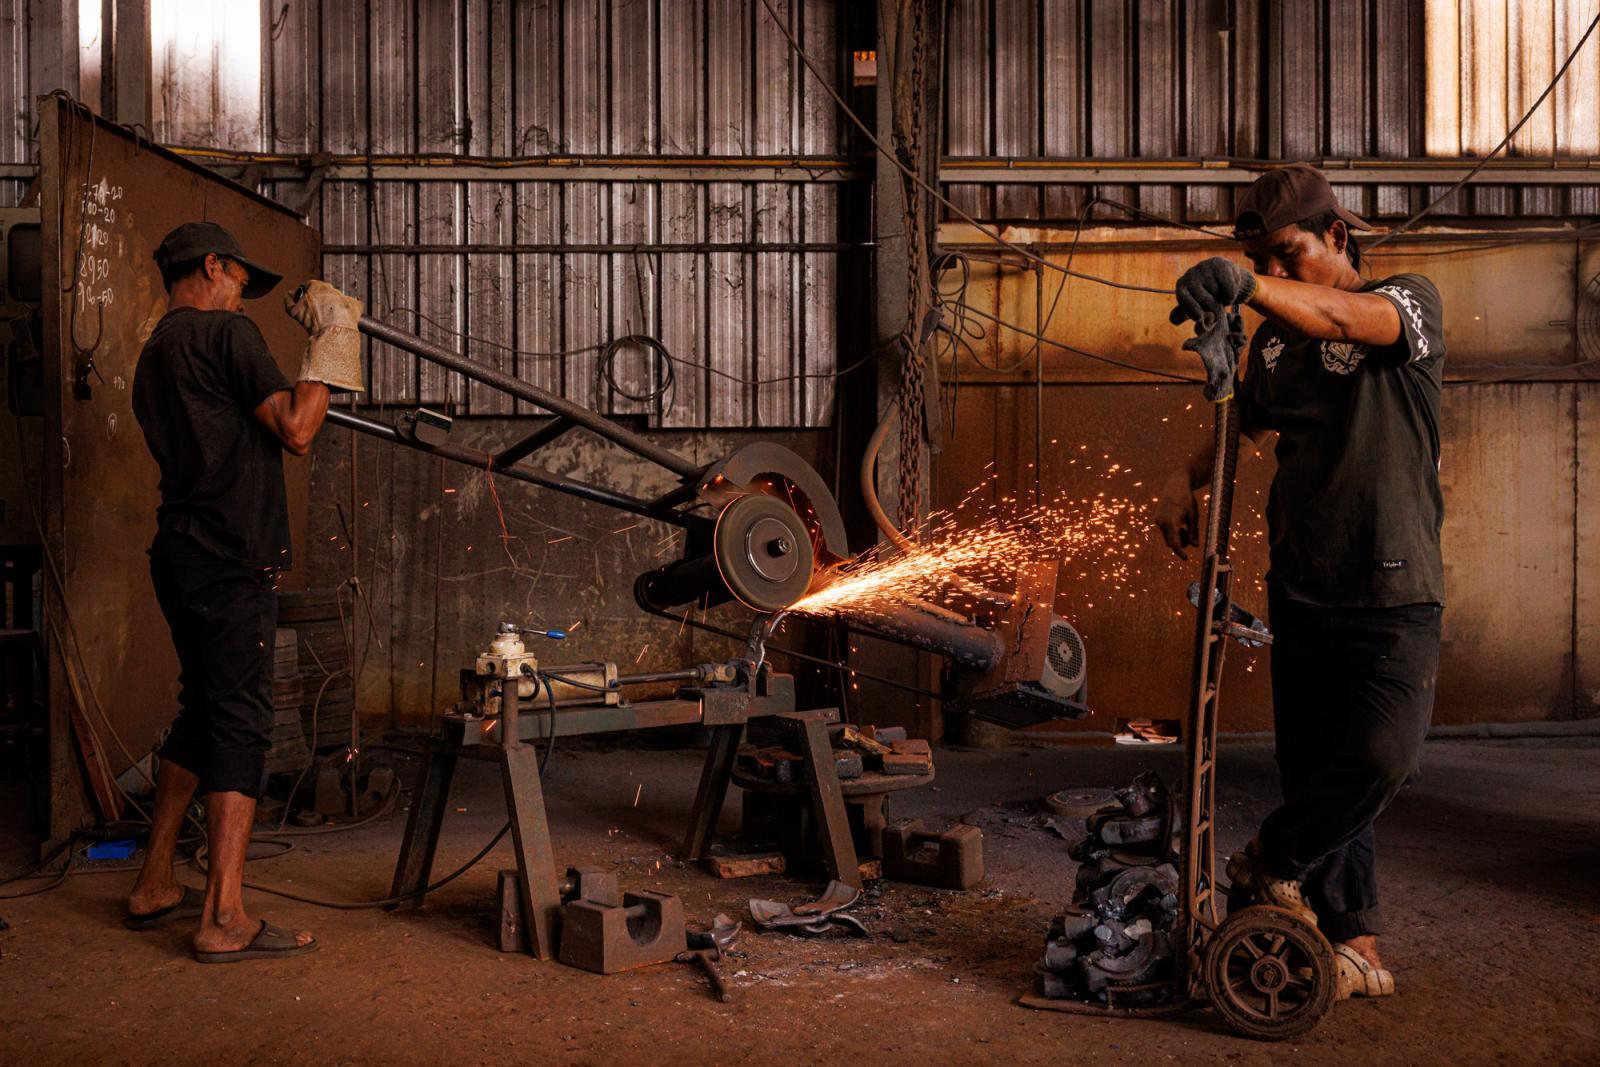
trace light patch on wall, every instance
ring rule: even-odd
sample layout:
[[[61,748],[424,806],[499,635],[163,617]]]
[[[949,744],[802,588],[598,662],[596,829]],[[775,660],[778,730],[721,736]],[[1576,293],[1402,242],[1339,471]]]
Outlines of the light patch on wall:
[[[78,9],[79,99],[97,113],[101,111],[102,77],[102,4],[96,0],[80,0]]]
[[[1570,55],[1596,13],[1591,0],[1537,0],[1508,4],[1503,0],[1425,0],[1426,150],[1430,156],[1481,155],[1493,150],[1551,82],[1562,62]],[[1584,156],[1600,152],[1600,41],[1590,38],[1554,91],[1509,145],[1508,154],[1532,156]]]
[[[251,150],[261,146],[262,100],[262,14],[259,0],[151,0],[152,59],[157,91],[156,121],[158,138],[169,143]]]

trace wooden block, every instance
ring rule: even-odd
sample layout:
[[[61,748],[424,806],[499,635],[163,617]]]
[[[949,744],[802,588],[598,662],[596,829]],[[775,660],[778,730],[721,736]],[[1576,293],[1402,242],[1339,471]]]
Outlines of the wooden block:
[[[883,773],[890,775],[916,775],[928,773],[932,767],[931,757],[926,755],[891,753],[882,757]]]
[[[718,878],[731,879],[771,874],[783,874],[786,869],[785,856],[780,852],[738,855],[713,855],[707,860],[710,871]]]
[[[890,751],[896,755],[915,755],[924,756],[931,760],[931,747],[928,741],[921,739],[896,740],[890,744]]]
[[[889,747],[862,733],[852,726],[846,725],[839,733],[839,742],[870,755],[878,755],[888,753]]]

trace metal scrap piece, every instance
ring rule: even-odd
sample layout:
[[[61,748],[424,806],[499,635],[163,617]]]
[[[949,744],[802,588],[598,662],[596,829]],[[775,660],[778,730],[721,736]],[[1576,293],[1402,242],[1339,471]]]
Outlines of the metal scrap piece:
[[[841,927],[858,936],[866,936],[865,927],[855,917],[842,914],[842,910],[856,903],[860,897],[860,891],[836,880],[831,882],[818,900],[795,906],[782,902],[752,898],[749,902],[750,913],[758,928],[763,930],[780,929],[814,936],[828,932],[836,927]]]
[[[794,906],[793,910],[796,915],[826,915],[852,905],[859,899],[861,891],[836,880],[832,880],[817,901]]]
[[[859,899],[861,891],[835,880],[830,883],[818,900],[791,907],[788,903],[752,898],[749,902],[751,916],[758,926],[765,927],[807,925],[853,904]]]

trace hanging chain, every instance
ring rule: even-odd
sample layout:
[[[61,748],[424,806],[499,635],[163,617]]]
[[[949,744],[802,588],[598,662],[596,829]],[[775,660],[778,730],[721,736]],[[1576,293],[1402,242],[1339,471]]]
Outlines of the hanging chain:
[[[925,357],[922,350],[920,325],[928,307],[928,239],[926,194],[902,175],[908,273],[906,318],[898,340],[903,363],[897,398],[899,421],[898,496],[898,524],[908,537],[917,538],[921,516],[923,439],[925,418],[924,387]],[[904,164],[914,173],[922,173],[924,148],[922,124],[926,90],[925,46],[928,5],[922,0],[910,0],[911,62],[907,77],[900,76],[900,63],[895,62],[893,124],[894,144]]]

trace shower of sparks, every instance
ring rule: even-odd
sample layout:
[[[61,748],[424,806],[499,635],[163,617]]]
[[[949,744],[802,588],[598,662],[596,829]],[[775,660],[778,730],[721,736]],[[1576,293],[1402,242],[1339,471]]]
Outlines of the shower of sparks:
[[[1063,563],[1064,572],[1108,582],[1112,590],[1121,591],[1133,575],[1132,564],[1141,546],[1144,505],[1106,491],[1080,496],[1063,495],[1040,505],[1023,506],[1015,496],[1003,495],[990,505],[976,502],[976,495],[992,485],[987,478],[951,510],[933,515],[922,541],[913,551],[873,550],[841,567],[839,577],[798,601],[790,610],[804,615],[865,617],[911,601],[922,601],[965,613],[979,607],[979,588],[1008,597],[1015,589],[1024,568],[1050,557]],[[1128,473],[1114,465],[1110,476]]]

